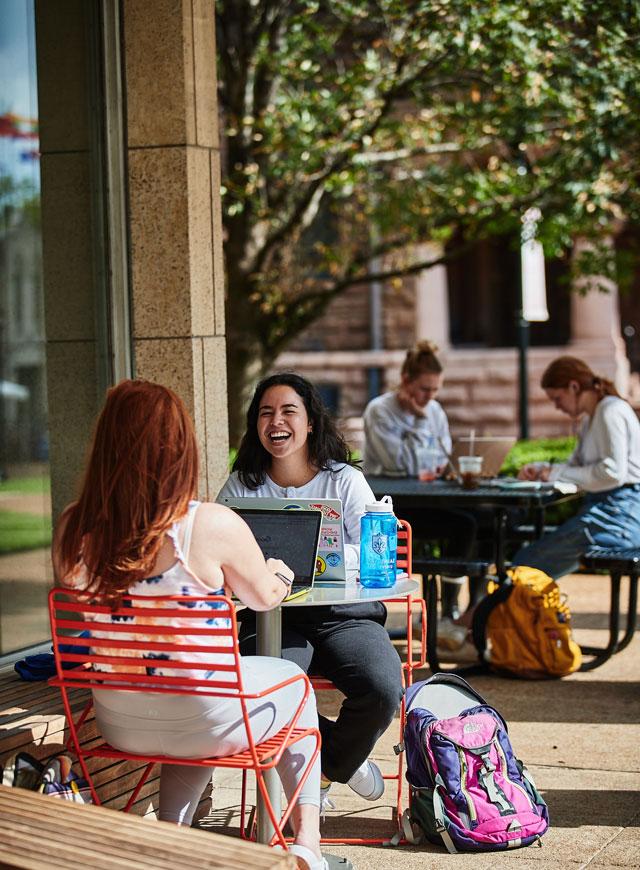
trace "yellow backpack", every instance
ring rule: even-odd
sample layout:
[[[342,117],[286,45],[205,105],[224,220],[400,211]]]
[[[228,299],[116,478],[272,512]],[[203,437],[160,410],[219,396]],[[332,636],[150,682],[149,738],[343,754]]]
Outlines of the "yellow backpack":
[[[538,569],[519,566],[508,571],[508,580],[500,584],[491,584],[488,597],[481,602],[475,613],[473,628],[474,640],[482,659],[495,670],[506,671],[516,676],[531,679],[565,676],[579,669],[582,659],[580,647],[572,638],[570,610],[554,579]]]

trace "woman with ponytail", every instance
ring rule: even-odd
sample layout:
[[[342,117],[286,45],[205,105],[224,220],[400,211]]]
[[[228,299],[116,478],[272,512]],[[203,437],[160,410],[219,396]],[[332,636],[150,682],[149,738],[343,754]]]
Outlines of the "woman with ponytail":
[[[593,546],[621,549],[640,547],[640,421],[631,406],[621,398],[611,381],[595,374],[585,362],[572,356],[562,356],[553,361],[542,374],[541,385],[550,401],[560,410],[579,423],[577,447],[566,463],[559,464],[534,463],[523,466],[518,476],[525,480],[556,481],[573,483],[586,493],[580,513],[560,526],[557,531],[518,551],[513,560],[513,564],[537,567],[556,579],[577,569],[581,554]]]
[[[443,368],[436,354],[438,347],[430,340],[422,340],[407,352],[401,371],[401,380],[397,388],[374,399],[367,406],[364,413],[365,446],[364,453],[364,467],[367,474],[417,476],[420,470],[420,455],[425,449],[439,452],[439,475],[444,471],[452,444],[446,413],[436,398],[442,383]],[[440,543],[443,556],[465,559],[472,555],[477,533],[477,522],[474,516],[464,511],[436,509],[423,509],[414,511],[403,511],[403,518],[410,522],[416,537]],[[442,596],[442,615],[448,620],[459,618],[458,600],[459,590],[467,577],[444,577]],[[454,631],[452,644],[448,638],[450,623],[446,622],[439,628],[439,642],[455,646],[460,635]],[[475,603],[483,590],[478,583],[473,583],[471,590],[471,604]]]

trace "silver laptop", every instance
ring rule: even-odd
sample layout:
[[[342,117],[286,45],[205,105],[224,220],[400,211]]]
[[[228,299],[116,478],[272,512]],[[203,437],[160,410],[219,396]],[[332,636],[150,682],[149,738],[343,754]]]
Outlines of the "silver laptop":
[[[497,476],[509,452],[517,440],[514,436],[485,436],[475,437],[471,444],[471,437],[459,437],[454,443],[452,453],[452,462],[457,470],[459,457],[469,455],[472,448],[474,455],[483,457],[482,470],[482,477],[492,478]]]
[[[244,505],[233,509],[245,520],[251,530],[265,558],[275,558],[283,560],[295,575],[290,591],[285,600],[289,600],[307,592],[313,587],[322,519],[319,510],[301,510],[291,511],[267,509]],[[254,499],[247,499],[244,501],[257,501]]]
[[[292,511],[301,510],[314,510],[322,512],[322,522],[316,564],[315,576],[323,581],[342,582],[346,580],[344,545],[344,532],[342,503],[340,499],[295,499],[271,497],[234,497],[226,496],[220,502],[232,508],[255,508]]]

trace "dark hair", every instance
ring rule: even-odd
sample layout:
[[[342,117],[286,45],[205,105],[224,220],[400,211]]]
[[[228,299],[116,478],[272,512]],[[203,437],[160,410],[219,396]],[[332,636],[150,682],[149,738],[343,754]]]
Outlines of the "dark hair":
[[[106,601],[117,600],[134,584],[149,574],[156,560],[168,527],[187,513],[189,502],[196,493],[198,481],[198,452],[193,424],[184,403],[173,391],[161,385],[142,380],[124,380],[107,392],[106,402],[97,422],[79,499],[70,509],[58,548],[63,575],[71,575],[81,554],[86,567],[89,589]]]
[[[559,357],[548,365],[541,378],[541,385],[543,389],[562,389],[568,387],[571,381],[577,382],[581,391],[592,390],[596,392],[600,398],[609,395],[620,397],[614,385],[610,380],[595,374],[586,363],[578,358],[569,355]]]
[[[258,436],[258,417],[260,404],[263,396],[269,388],[282,385],[290,387],[302,398],[311,427],[307,441],[309,458],[313,464],[322,470],[328,470],[332,462],[354,465],[350,449],[335,424],[322,400],[316,387],[302,376],[289,372],[272,374],[259,382],[247,411],[247,427],[242,439],[232,470],[238,472],[242,484],[251,489],[256,489],[264,483],[266,473],[272,463],[272,456],[262,445]]]
[[[401,370],[401,375],[406,376],[409,381],[411,381],[423,374],[441,374],[443,369],[441,364],[436,355],[438,348],[436,344],[428,340],[423,340],[416,343],[414,347],[408,350]]]

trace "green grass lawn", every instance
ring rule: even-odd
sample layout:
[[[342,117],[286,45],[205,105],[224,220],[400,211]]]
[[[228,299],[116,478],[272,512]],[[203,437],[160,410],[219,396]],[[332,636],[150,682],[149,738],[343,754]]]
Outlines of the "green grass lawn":
[[[50,490],[50,477],[42,475],[37,476],[8,478],[7,480],[0,482],[0,493],[7,492],[25,494],[35,494],[48,493]]]
[[[516,475],[519,469],[527,463],[540,461],[555,462],[563,462],[568,458],[575,448],[576,440],[575,437],[533,439],[516,443],[506,458],[501,469],[501,474],[509,476]]]
[[[4,554],[46,547],[50,546],[52,530],[50,517],[45,517],[26,513],[0,510],[0,554]]]

